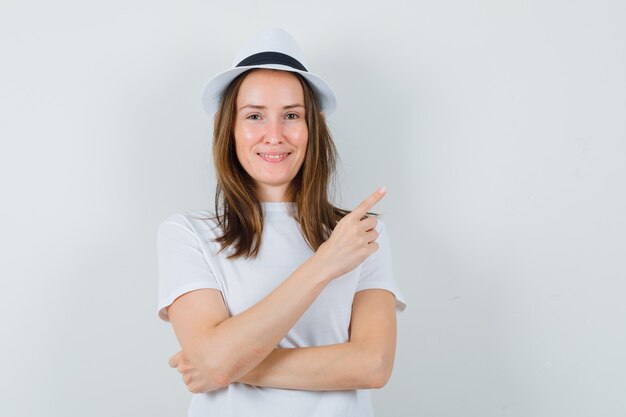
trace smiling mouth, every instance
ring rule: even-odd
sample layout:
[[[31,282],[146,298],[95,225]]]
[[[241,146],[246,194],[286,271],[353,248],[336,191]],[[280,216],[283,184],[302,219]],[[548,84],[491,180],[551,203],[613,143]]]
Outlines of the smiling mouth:
[[[291,153],[271,154],[257,153],[262,159],[268,162],[277,163],[275,162],[280,162],[287,158]]]

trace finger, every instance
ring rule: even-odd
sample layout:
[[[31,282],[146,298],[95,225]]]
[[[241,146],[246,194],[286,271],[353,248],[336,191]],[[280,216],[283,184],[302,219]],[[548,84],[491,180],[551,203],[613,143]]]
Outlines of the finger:
[[[369,217],[369,216],[362,219],[361,218],[360,226],[363,230],[368,231],[375,228],[376,227],[378,222],[378,218],[374,216]]]
[[[360,203],[353,211],[354,215],[361,219],[367,212],[386,195],[386,186],[381,187],[367,198]]]
[[[375,229],[372,229],[366,232],[366,237],[368,244],[370,244],[376,240],[378,238],[379,234]]]
[[[379,244],[378,243],[374,241],[375,242],[370,242],[367,246],[369,250],[369,256],[376,252],[379,248]]]
[[[173,356],[169,359],[168,363],[170,367],[175,368],[178,366],[180,360],[179,357],[180,352],[179,352]]]

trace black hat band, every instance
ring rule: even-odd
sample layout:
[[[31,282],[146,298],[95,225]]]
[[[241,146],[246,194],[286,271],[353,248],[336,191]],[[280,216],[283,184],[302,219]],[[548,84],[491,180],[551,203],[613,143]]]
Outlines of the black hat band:
[[[273,64],[285,65],[302,71],[308,72],[306,68],[297,60],[290,56],[279,52],[261,52],[250,56],[241,61],[236,67],[252,66],[256,65]]]

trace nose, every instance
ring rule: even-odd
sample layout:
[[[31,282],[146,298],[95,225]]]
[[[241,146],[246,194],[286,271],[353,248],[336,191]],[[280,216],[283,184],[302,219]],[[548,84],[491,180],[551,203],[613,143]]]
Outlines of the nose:
[[[265,142],[269,144],[275,144],[283,142],[283,137],[282,126],[281,121],[275,118],[271,118],[267,123],[267,128],[265,134]]]

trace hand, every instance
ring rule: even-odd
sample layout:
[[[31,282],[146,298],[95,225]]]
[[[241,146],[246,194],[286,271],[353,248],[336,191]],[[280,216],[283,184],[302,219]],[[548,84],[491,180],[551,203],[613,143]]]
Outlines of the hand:
[[[319,247],[315,256],[320,263],[329,273],[331,277],[336,278],[353,270],[379,248],[375,241],[379,235],[375,228],[377,221],[377,217],[367,217],[366,213],[379,201],[385,196],[386,191],[383,187],[361,202],[352,212],[342,218],[335,227],[328,240]]]
[[[183,351],[180,351],[170,358],[168,363],[170,367],[175,368],[180,372],[183,378],[183,382],[187,385],[188,390],[193,393],[199,393],[211,391],[212,389],[211,381],[207,377],[206,372],[202,373],[200,369],[196,367],[188,360]]]

